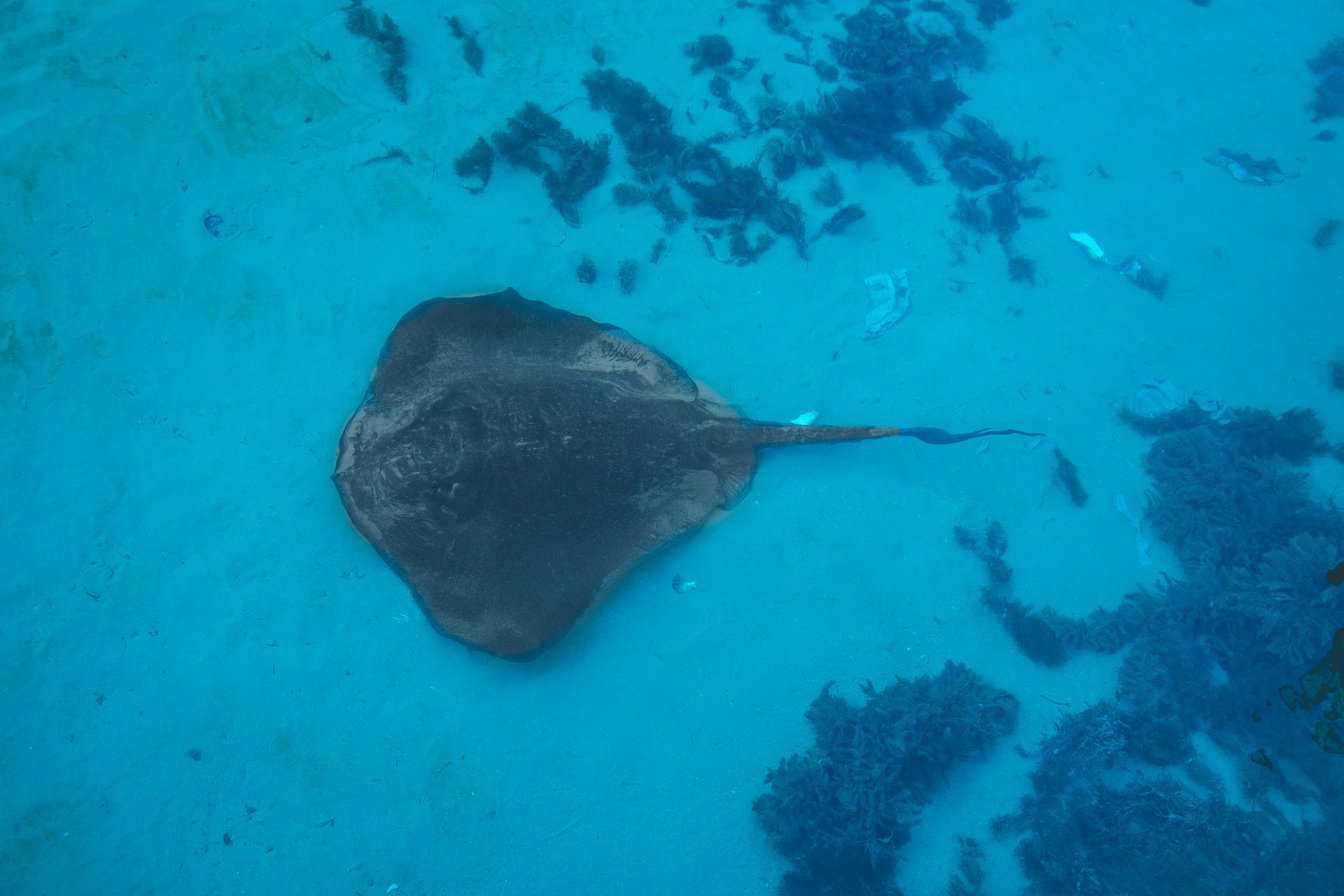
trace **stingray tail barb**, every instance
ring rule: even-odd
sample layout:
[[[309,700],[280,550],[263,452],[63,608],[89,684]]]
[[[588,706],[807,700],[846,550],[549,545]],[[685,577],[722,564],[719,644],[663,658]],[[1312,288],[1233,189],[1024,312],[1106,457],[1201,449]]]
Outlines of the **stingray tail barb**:
[[[989,436],[1016,435],[1037,437],[1045,434],[1011,429],[980,429],[968,432],[954,433],[942,429],[926,427],[827,426],[762,423],[751,426],[757,445],[798,444],[855,441],[902,436],[912,438],[928,444],[939,445],[952,444]]]

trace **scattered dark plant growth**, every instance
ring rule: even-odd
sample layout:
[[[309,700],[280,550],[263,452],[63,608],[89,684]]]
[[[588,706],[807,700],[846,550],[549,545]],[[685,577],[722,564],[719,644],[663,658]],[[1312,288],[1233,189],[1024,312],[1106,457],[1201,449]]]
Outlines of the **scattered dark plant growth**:
[[[496,153],[489,143],[483,138],[479,138],[455,160],[455,171],[459,178],[465,181],[469,192],[480,193],[489,182]]]
[[[576,268],[575,276],[579,283],[590,284],[595,282],[597,278],[597,270],[595,262],[589,257],[585,255],[580,261]]]
[[[605,137],[590,142],[578,138],[555,118],[533,103],[527,103],[507,121],[506,128],[493,134],[492,142],[499,155],[512,164],[539,174],[553,206],[570,226],[579,227],[578,202],[601,182],[609,164],[609,139]]]
[[[345,8],[345,27],[350,33],[367,38],[378,48],[382,61],[381,75],[394,97],[403,104],[408,102],[405,69],[407,58],[406,42],[398,27],[385,12],[380,18],[374,11],[363,5],[362,0],[355,0]]]
[[[734,51],[729,41],[723,35],[711,34],[701,36],[683,47],[683,52],[693,60],[692,73],[697,73],[706,68],[717,68],[727,65],[734,58]]]
[[[1341,222],[1337,219],[1332,218],[1323,222],[1313,234],[1312,242],[1318,249],[1327,249],[1335,244]]]
[[[1017,700],[959,664],[948,662],[939,675],[900,680],[879,692],[869,682],[862,689],[867,701],[858,707],[832,694],[828,683],[806,714],[817,736],[813,748],[785,759],[766,777],[767,789],[752,806],[773,847],[794,866],[780,886],[783,893],[886,894],[899,850],[905,844],[922,808],[946,783],[949,772],[956,763],[984,756],[995,740],[1014,730],[1018,708]]]
[[[1317,77],[1311,109],[1314,114],[1314,120],[1319,121],[1326,118],[1344,115],[1344,38],[1337,37],[1328,42],[1308,64],[1309,68]]]
[[[479,76],[483,73],[484,51],[474,32],[467,31],[456,16],[448,16],[447,23],[454,37],[459,40],[463,53],[464,59],[475,74]]]
[[[1075,506],[1082,507],[1086,505],[1089,495],[1080,482],[1076,465],[1063,454],[1057,446],[1053,451],[1056,462],[1053,472],[1054,481],[1061,485],[1067,493]]]
[[[634,292],[638,281],[638,261],[628,258],[621,261],[618,268],[618,285],[623,294],[629,295]]]

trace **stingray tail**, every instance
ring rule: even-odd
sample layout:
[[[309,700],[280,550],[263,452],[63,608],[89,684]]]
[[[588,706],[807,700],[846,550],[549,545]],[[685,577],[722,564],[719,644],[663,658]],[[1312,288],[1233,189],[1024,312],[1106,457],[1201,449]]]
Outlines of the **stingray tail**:
[[[969,432],[955,433],[936,428],[922,427],[824,426],[760,423],[751,426],[757,445],[798,444],[855,441],[902,436],[935,445],[951,444],[989,436],[1016,435],[1035,437],[1044,434],[1010,429],[981,429]]]
[[[962,433],[953,433],[937,428],[918,427],[901,429],[899,434],[915,438],[925,443],[938,445],[949,444],[990,436],[1013,435],[1032,437],[1044,437],[1043,433],[1021,431],[1014,429],[979,429],[974,431]]]

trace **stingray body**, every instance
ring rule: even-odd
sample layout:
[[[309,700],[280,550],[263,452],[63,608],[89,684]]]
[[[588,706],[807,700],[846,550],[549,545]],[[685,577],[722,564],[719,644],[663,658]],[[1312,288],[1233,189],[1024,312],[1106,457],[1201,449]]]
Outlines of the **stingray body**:
[[[506,292],[424,302],[405,316],[389,335],[364,402],[348,421],[340,441],[334,478],[352,524],[409,584],[427,615],[444,633],[502,657],[530,657],[571,628],[648,554],[701,526],[715,512],[728,507],[748,488],[761,446],[870,439],[906,434],[938,444],[1013,430],[952,434],[925,428],[795,426],[744,420],[725,403],[701,389],[675,362],[618,329]]]

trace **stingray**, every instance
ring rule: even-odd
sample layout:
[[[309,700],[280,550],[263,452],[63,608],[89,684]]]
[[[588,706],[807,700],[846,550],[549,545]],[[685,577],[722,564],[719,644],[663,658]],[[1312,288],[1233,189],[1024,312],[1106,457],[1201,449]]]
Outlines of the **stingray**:
[[[1036,435],[1009,429],[953,433],[931,428],[793,425],[746,420],[669,358],[617,328],[525,298],[512,291],[425,301],[405,315],[388,336],[366,396],[341,433],[334,477],[350,521],[411,588],[425,613],[441,632],[491,653],[510,658],[530,658],[565,633],[607,596],[634,567],[653,552],[696,529],[744,495],[763,447],[907,436],[935,445],[1006,434]]]

